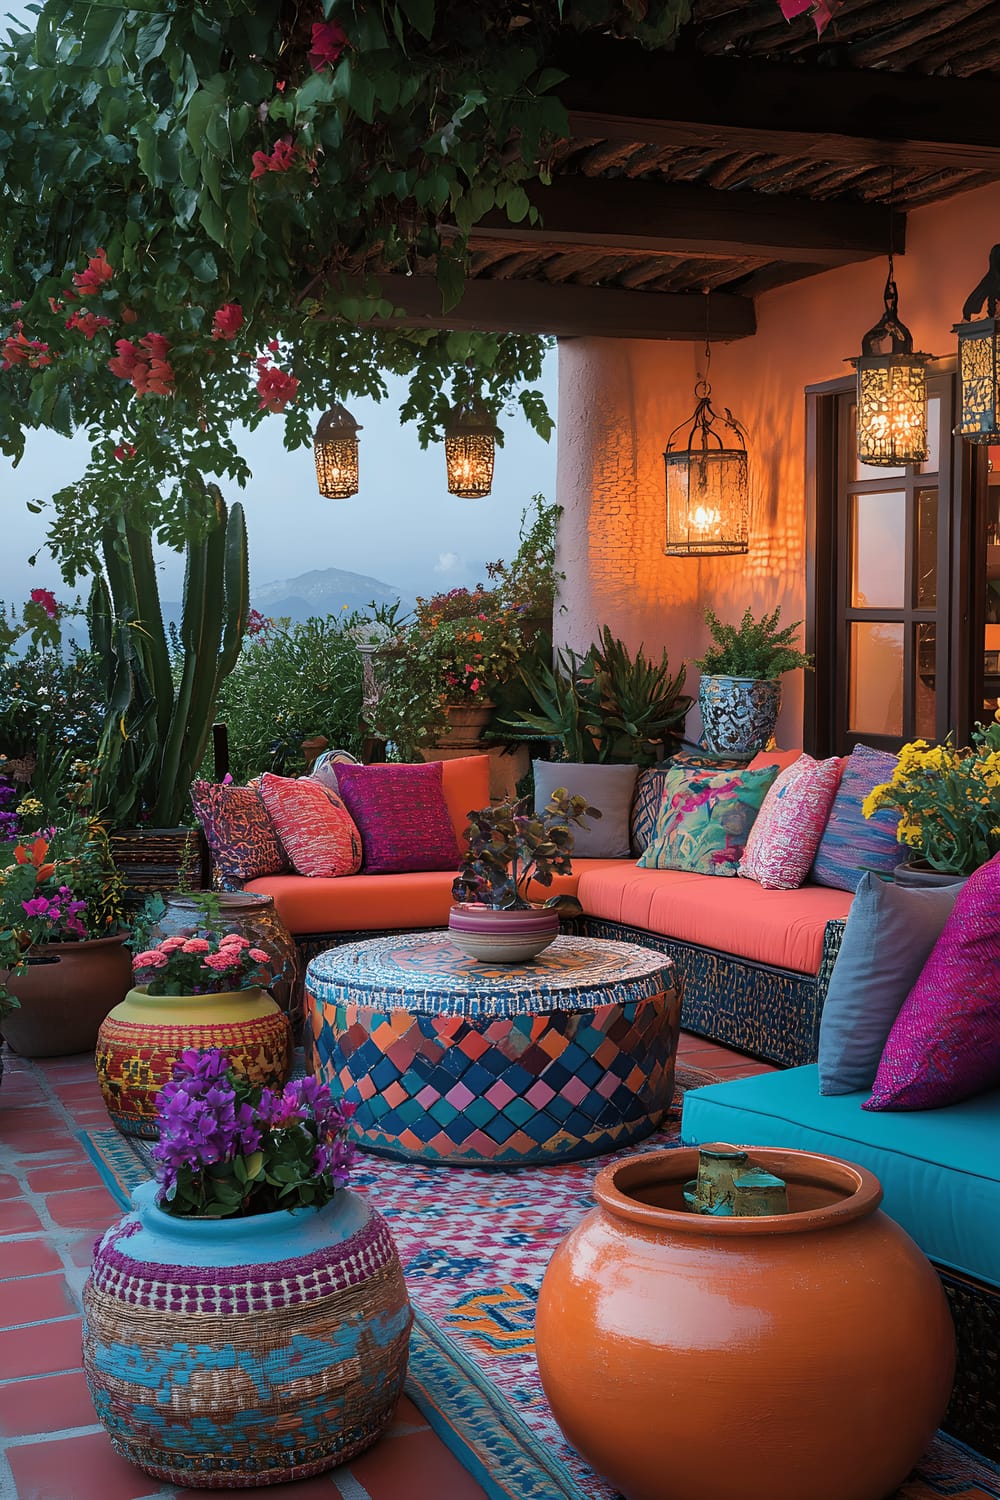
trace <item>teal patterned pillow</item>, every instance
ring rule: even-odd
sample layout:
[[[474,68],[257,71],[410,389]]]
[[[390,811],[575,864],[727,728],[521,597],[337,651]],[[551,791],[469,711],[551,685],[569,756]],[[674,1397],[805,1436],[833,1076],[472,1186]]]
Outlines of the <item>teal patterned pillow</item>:
[[[652,840],[661,804],[665,779],[671,769],[678,766],[716,771],[746,767],[746,759],[727,757],[705,753],[680,751],[668,760],[640,770],[636,783],[630,821],[630,837],[632,853],[636,856],[643,854]]]
[[[662,799],[653,840],[638,861],[639,867],[682,870],[701,874],[735,876],[750,831],[768,790],[778,775],[778,768],[712,773],[673,767],[663,779]]]

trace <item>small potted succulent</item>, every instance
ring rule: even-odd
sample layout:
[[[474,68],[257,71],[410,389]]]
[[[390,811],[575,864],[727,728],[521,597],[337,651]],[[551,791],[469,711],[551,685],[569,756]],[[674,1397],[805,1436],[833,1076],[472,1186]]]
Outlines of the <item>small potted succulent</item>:
[[[694,664],[700,670],[699,705],[706,744],[713,753],[751,756],[770,745],[781,704],[781,676],[789,670],[812,667],[812,657],[799,649],[793,642],[801,621],[779,628],[780,606],[756,620],[748,607],[738,626],[722,623],[710,608],[704,614],[714,642]]]
[[[454,902],[448,919],[452,943],[469,956],[482,962],[521,962],[534,957],[552,942],[558,933],[559,916],[574,914],[581,909],[575,898],[562,894],[537,905],[528,899],[531,885],[551,886],[554,876],[570,874],[574,824],[585,828],[584,818],[600,818],[601,812],[587,804],[586,799],[559,787],[541,812],[532,810],[530,797],[469,812],[468,845],[452,888]]]
[[[135,1188],[131,1210],[99,1242],[84,1296],[84,1369],[95,1407],[118,1454],[161,1479],[184,1488],[225,1488],[279,1484],[329,1469],[371,1446],[390,1421],[404,1381],[412,1316],[399,1260],[389,1230],[368,1199],[347,1188],[352,1152],[345,1135],[353,1109],[310,1076],[272,1090],[235,1073],[223,1051],[189,1049],[180,1056],[158,1099],[159,1143],[152,1151],[156,1176]],[[171,1420],[151,1419],[150,1391],[171,1391]]]

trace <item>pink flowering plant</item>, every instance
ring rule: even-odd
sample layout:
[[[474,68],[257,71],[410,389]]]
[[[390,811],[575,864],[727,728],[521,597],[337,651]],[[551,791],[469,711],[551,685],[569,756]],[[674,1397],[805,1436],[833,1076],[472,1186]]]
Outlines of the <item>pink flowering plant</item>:
[[[207,929],[188,936],[176,935],[165,937],[156,945],[135,953],[132,960],[135,979],[149,994],[163,996],[220,993],[258,985],[266,988],[274,977],[272,958],[262,949],[254,946],[244,937],[233,932],[218,936]]]
[[[292,1080],[278,1093],[234,1073],[224,1052],[185,1050],[174,1066],[173,1079],[160,1090],[157,1104],[160,1138],[153,1148],[160,1209],[179,1217],[224,1218],[324,1205],[348,1182],[353,1150],[345,1135],[355,1106],[334,1099],[330,1088],[309,1077]]]

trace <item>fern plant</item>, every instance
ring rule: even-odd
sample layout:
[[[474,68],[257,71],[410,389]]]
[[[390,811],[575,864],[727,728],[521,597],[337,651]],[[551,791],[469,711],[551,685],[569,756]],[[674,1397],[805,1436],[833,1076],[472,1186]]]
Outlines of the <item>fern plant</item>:
[[[756,620],[748,607],[738,626],[722,623],[711,608],[705,610],[705,619],[715,643],[694,664],[704,675],[725,676],[753,679],[776,679],[786,672],[799,667],[809,669],[813,666],[812,656],[800,650],[792,642],[802,620],[779,629],[780,607]]]

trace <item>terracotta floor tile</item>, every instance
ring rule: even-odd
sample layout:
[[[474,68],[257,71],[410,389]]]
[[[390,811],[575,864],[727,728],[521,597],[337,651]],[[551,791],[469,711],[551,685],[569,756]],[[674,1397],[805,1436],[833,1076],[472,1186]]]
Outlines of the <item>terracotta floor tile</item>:
[[[114,1451],[106,1434],[102,1432],[47,1441],[8,1448],[7,1456],[15,1481],[18,1500],[135,1500],[156,1493],[164,1487],[161,1481],[153,1479],[118,1456]]]
[[[60,1081],[55,1089],[61,1103],[67,1105],[72,1102],[93,1098],[101,1102],[100,1086],[92,1066],[88,1078],[75,1081]]]
[[[121,1212],[110,1192],[103,1185],[49,1193],[46,1198],[46,1206],[55,1223],[65,1228],[106,1228]]]
[[[0,1279],[29,1276],[62,1269],[62,1263],[57,1253],[49,1243],[42,1239],[30,1239],[0,1243]]]
[[[0,1200],[17,1196],[21,1191],[19,1181],[12,1176],[0,1174]]]
[[[0,1201],[0,1236],[37,1232],[43,1227],[34,1208],[26,1201],[20,1198],[7,1198]]]
[[[230,1489],[221,1492],[228,1496],[239,1494],[272,1497],[286,1497],[290,1500],[338,1500],[339,1493],[331,1472],[313,1477],[285,1484],[270,1485],[265,1487]],[[203,1488],[195,1489],[184,1488],[174,1491],[176,1500],[204,1500],[210,1492]],[[447,1496],[442,1495],[439,1500],[450,1500]],[[357,1500],[356,1494],[351,1500]]]
[[[410,1427],[423,1428],[429,1425],[426,1418],[412,1400],[404,1395],[399,1400],[390,1429],[402,1427]]]
[[[400,1438],[385,1438],[349,1465],[350,1474],[369,1492],[372,1500],[483,1500],[485,1492],[429,1428]]]
[[[69,1373],[16,1381],[0,1388],[0,1435],[5,1437],[24,1436],[70,1428],[91,1426],[98,1422],[82,1370]]]
[[[0,1282],[0,1329],[10,1328],[18,1325],[36,1323],[46,1319],[59,1318],[78,1313],[79,1309],[73,1299],[64,1277],[58,1274],[48,1274],[21,1278],[17,1280]]]
[[[51,1165],[39,1165],[30,1169],[27,1177],[28,1185],[33,1192],[50,1193],[71,1189],[102,1186],[102,1180],[98,1171],[88,1160],[84,1162],[62,1163]]]
[[[106,1225],[96,1230],[89,1228],[81,1231],[78,1237],[67,1246],[68,1257],[74,1266],[88,1268],[92,1265],[94,1246]]]
[[[8,1138],[8,1142],[21,1156],[45,1153],[63,1160],[70,1159],[87,1160],[86,1153],[65,1126],[59,1129],[52,1128],[41,1131],[27,1131]]]
[[[24,1329],[0,1330],[0,1379],[47,1374],[81,1368],[82,1351],[81,1334],[81,1321],[78,1317]]]

